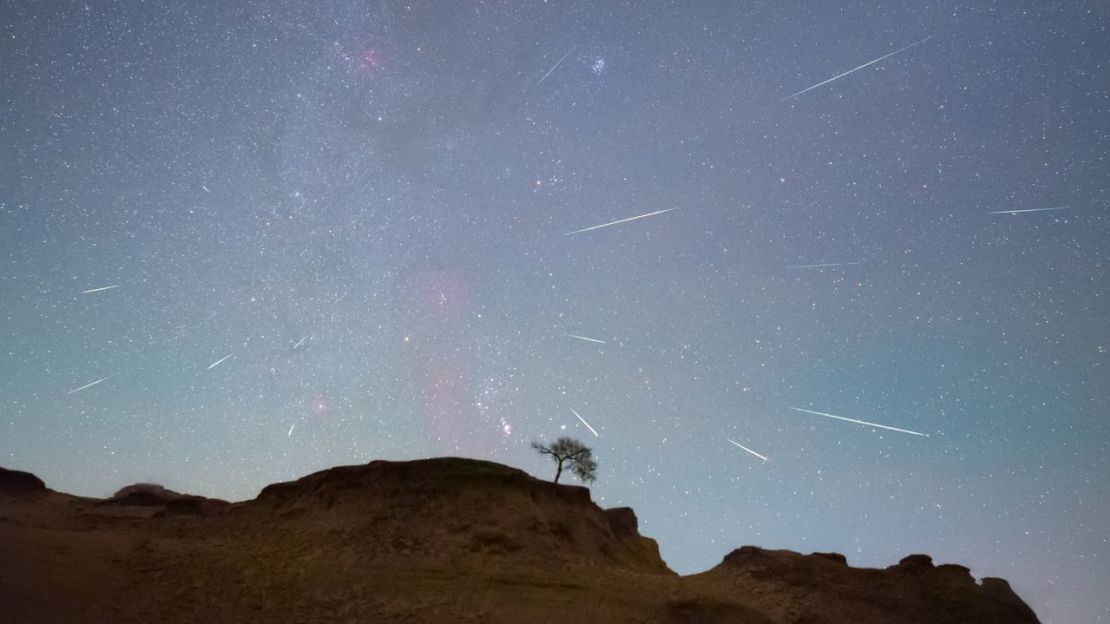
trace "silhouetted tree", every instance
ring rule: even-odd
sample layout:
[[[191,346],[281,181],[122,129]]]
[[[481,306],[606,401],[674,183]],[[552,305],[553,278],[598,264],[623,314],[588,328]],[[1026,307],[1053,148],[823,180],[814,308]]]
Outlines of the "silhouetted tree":
[[[561,437],[553,444],[547,446],[537,441],[532,442],[531,446],[542,455],[551,455],[553,460],[557,462],[557,471],[553,482],[557,484],[566,463],[570,470],[584,482],[593,482],[596,478],[597,463],[592,457],[592,450],[576,439]]]

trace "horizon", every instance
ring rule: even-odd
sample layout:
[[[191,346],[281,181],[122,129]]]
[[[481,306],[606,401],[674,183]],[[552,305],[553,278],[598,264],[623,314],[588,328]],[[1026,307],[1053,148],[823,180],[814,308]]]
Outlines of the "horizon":
[[[253,497],[238,499],[221,499],[202,492],[165,486],[165,484],[154,482],[136,482],[123,485],[115,489],[112,493],[103,495],[83,495],[70,492],[62,492],[51,487],[49,482],[44,483],[47,489],[61,494],[101,500],[111,500],[121,491],[135,486],[151,486],[163,488],[175,493],[225,501],[233,505],[251,502],[257,499],[266,486],[281,483],[292,483],[306,477],[329,471],[334,468],[347,468],[365,466],[377,461],[383,461],[389,463],[404,463],[438,459],[457,459],[486,462],[491,461],[461,456],[437,456],[395,460],[373,459],[365,463],[338,465],[314,471],[292,478],[263,485]],[[602,510],[626,508],[636,511],[634,507],[618,504],[611,506],[604,506],[593,498],[593,489],[591,484],[578,481],[573,482],[561,481],[556,483],[518,467],[497,462],[490,462],[503,467],[518,470],[537,481],[554,485],[579,487],[589,491],[592,503]],[[707,571],[720,564],[720,561],[703,569],[696,569],[684,572],[677,570],[662,555],[663,544],[659,543],[660,555],[667,567],[681,576],[691,576]],[[833,553],[844,555],[848,565],[855,568],[863,568],[882,569],[896,564],[907,555],[924,554],[933,557],[927,553],[908,553],[885,565],[865,566],[855,564],[849,555],[842,553]],[[729,554],[744,547],[753,546],[766,550],[784,550],[771,546],[756,544],[737,544],[721,554],[721,561]],[[990,574],[976,574],[974,569],[969,570],[977,584]],[[802,555],[816,554],[827,554],[832,551],[796,551]],[[937,561],[934,556],[935,565],[952,564],[965,565],[960,562]],[[655,540],[658,544],[659,540],[641,530],[639,535]],[[643,518],[636,512],[636,518],[642,529]],[[18,470],[5,466],[0,466],[9,470]]]

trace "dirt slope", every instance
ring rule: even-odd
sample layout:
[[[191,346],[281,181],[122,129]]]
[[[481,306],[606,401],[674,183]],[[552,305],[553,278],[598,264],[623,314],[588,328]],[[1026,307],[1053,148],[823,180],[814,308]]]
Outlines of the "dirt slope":
[[[504,465],[465,459],[443,458],[408,462],[377,462],[322,471],[292,482],[269,485],[253,500],[235,504],[179,494],[150,485],[131,486],[106,502],[52,492],[29,474],[0,470],[0,611],[8,622],[301,622],[486,622],[490,623],[549,622],[646,623],[1037,622],[1035,616],[1001,579],[977,583],[959,566],[933,566],[926,556],[912,556],[885,570],[850,569],[839,555],[809,555],[745,547],[731,553],[719,566],[702,574],[679,578],[664,565],[655,542],[638,534],[635,514],[628,508],[604,510],[594,505],[586,488],[547,483]]]

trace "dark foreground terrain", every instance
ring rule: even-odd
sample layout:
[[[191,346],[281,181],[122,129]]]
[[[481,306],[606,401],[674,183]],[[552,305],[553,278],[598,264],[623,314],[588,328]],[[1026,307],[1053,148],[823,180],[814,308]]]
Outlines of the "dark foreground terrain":
[[[236,503],[183,495],[152,485],[129,486],[105,501],[53,492],[31,474],[0,469],[0,620],[6,623],[247,622],[576,623],[1005,623],[1037,622],[1036,616],[1003,580],[987,578],[978,583],[962,565],[934,565],[927,555],[911,555],[887,569],[852,569],[840,554],[800,554],[746,546],[729,553],[719,565],[702,574],[680,577],[665,567],[654,541],[639,534],[632,509],[599,509],[585,488],[539,481],[516,469],[483,461],[444,458],[332,468],[292,482],[269,485],[254,500]]]

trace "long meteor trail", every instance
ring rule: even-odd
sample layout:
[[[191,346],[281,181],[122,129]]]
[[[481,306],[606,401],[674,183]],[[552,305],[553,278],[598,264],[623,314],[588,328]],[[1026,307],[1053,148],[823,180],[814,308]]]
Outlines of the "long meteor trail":
[[[1008,210],[988,212],[987,214],[1013,214],[1034,212],[1066,210],[1070,209],[1070,206],[1058,206],[1056,207],[1051,207],[1030,209]]]
[[[208,366],[205,370],[210,370],[214,368],[222,363],[226,360],[230,358],[235,353],[232,352],[219,359]]]
[[[81,294],[89,294],[114,289],[119,287],[119,285],[112,285],[108,286],[90,289],[82,291]]]
[[[600,437],[596,430],[577,412],[574,408],[570,407],[570,411],[596,436],[594,437]]]
[[[871,61],[802,90],[783,98],[779,101],[785,101],[794,98],[812,90],[827,84],[893,56],[928,41],[930,37],[926,38],[908,45],[893,52],[889,53]]]
[[[738,443],[731,439],[726,439],[727,441],[736,446],[740,448],[750,454],[760,459],[765,462],[768,461],[768,458]]]
[[[572,46],[544,75],[538,82],[537,85],[542,83],[546,78],[550,76],[573,51],[575,46]]]
[[[68,394],[73,394],[101,383],[115,376],[116,375],[110,375],[103,378],[92,382],[77,388],[68,391]]]
[[[589,227],[567,233],[567,236],[603,228],[631,221],[653,216],[668,212],[678,208],[669,208],[640,215],[618,220],[603,224]]]
[[[574,338],[585,341],[602,344],[607,344],[607,342],[600,340],[578,335],[571,334],[567,333],[566,336]]]
[[[878,428],[925,437],[928,437],[928,434],[874,423],[830,414],[802,408],[792,407],[788,408],[793,410],[835,419]]]
[[[788,269],[802,269],[819,268],[834,267],[863,264],[860,262],[844,262],[842,263],[809,264],[803,265],[795,265],[787,266]]]

